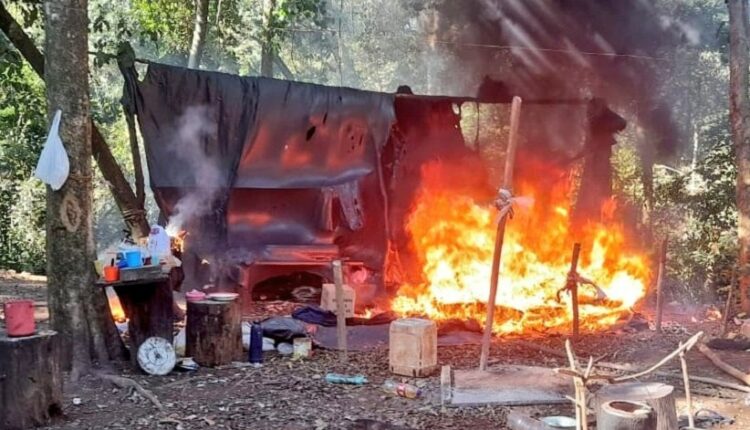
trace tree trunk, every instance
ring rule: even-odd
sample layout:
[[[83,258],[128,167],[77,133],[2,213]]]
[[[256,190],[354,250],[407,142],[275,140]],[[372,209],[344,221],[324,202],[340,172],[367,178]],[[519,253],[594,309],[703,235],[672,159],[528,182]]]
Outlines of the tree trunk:
[[[230,363],[241,358],[242,352],[241,325],[241,315],[240,304],[236,302],[224,303],[205,300],[207,301],[187,302],[186,347],[186,353],[202,366],[213,367]]]
[[[98,128],[91,122],[91,138],[92,152],[100,171],[107,182],[111,192],[128,228],[135,238],[146,237],[149,232],[149,226],[143,206],[139,206],[135,195],[130,185],[116,161]],[[2,2],[0,2],[0,28],[41,79],[44,80],[44,67],[45,59],[33,42],[9,13]]]
[[[49,303],[51,326],[60,333],[63,345],[63,364],[72,366],[71,378],[75,380],[91,366],[91,351],[101,354],[106,348],[94,339],[102,340],[98,327],[91,329],[89,311],[94,280],[92,262],[95,257],[92,216],[91,126],[88,75],[88,35],[87,0],[45,0],[45,42],[47,55],[45,65],[49,117],[58,109],[63,111],[59,134],[69,157],[70,171],[68,179],[60,190],[47,189],[46,243]],[[97,357],[106,361],[106,356]]]
[[[196,10],[195,15],[194,28],[188,62],[188,68],[199,68],[203,52],[206,37],[208,29],[208,24],[209,0],[196,0]]]
[[[732,132],[732,138],[736,155],[737,183],[736,197],[738,214],[739,274],[739,290],[742,310],[750,313],[750,273],[747,268],[750,261],[750,107],[748,97],[748,69],[750,65],[748,37],[748,14],[746,0],[728,0],[730,28],[730,117]]]
[[[276,6],[276,0],[263,0],[263,24],[264,28],[261,46],[261,76],[266,77],[273,77],[274,48],[273,47],[273,31],[274,21],[273,16]]]

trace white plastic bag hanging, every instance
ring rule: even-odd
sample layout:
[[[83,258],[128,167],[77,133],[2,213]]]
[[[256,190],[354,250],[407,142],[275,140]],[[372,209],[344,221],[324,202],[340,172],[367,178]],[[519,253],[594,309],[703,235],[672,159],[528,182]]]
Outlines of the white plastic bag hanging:
[[[50,185],[53,190],[59,190],[63,185],[67,179],[69,174],[69,161],[67,153],[59,136],[59,128],[62,111],[57,109],[47,138],[36,167],[34,175],[45,183]]]

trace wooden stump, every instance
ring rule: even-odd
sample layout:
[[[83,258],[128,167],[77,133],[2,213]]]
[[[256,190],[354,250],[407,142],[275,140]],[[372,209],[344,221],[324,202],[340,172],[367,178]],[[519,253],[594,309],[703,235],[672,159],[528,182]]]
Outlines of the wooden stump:
[[[137,355],[138,349],[143,342],[150,337],[157,336],[172,342],[173,338],[173,331],[174,315],[172,289],[168,278],[164,277],[157,280],[150,280],[116,283],[112,285],[119,299],[128,320],[129,345],[131,361],[137,365]]]
[[[32,336],[15,338],[8,337],[4,331],[0,331],[0,428],[8,430],[24,429],[48,424],[52,417],[62,414],[62,375],[60,341],[59,337],[55,331],[42,331]]]
[[[670,385],[659,383],[624,383],[619,384],[604,386],[596,393],[596,410],[600,411],[607,402],[615,401],[640,403],[644,403],[651,407],[656,420],[656,426],[650,427],[656,430],[678,430],[676,407],[674,395],[674,387]]]
[[[200,365],[210,367],[227,364],[242,357],[241,321],[240,305],[236,302],[225,303],[205,300],[207,301],[187,302],[186,350],[186,354],[192,357]]]
[[[653,409],[645,403],[632,402],[628,401],[608,401],[599,405],[596,417],[597,428],[609,430],[650,430],[656,428],[656,418]]]

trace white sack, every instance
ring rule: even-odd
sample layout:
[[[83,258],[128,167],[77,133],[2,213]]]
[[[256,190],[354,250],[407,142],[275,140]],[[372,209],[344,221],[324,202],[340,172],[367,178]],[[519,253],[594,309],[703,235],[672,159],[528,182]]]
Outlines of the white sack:
[[[62,111],[57,109],[54,118],[47,139],[40,156],[34,175],[45,183],[50,185],[53,190],[59,190],[63,185],[67,179],[69,174],[69,159],[59,135],[59,128]]]

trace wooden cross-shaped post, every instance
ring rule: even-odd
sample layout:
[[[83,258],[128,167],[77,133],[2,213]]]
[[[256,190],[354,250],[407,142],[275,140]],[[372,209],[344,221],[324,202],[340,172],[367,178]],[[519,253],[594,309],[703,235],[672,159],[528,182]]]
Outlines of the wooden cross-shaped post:
[[[491,274],[490,292],[487,304],[487,315],[483,334],[479,369],[483,371],[486,370],[488,360],[490,343],[493,325],[495,308],[499,276],[499,271],[506,224],[507,216],[501,216],[497,229]],[[512,102],[511,109],[509,142],[505,160],[505,167],[503,181],[503,188],[510,191],[512,188],[515,155],[518,144],[518,132],[520,121],[520,116],[522,101],[520,97],[514,97]]]

